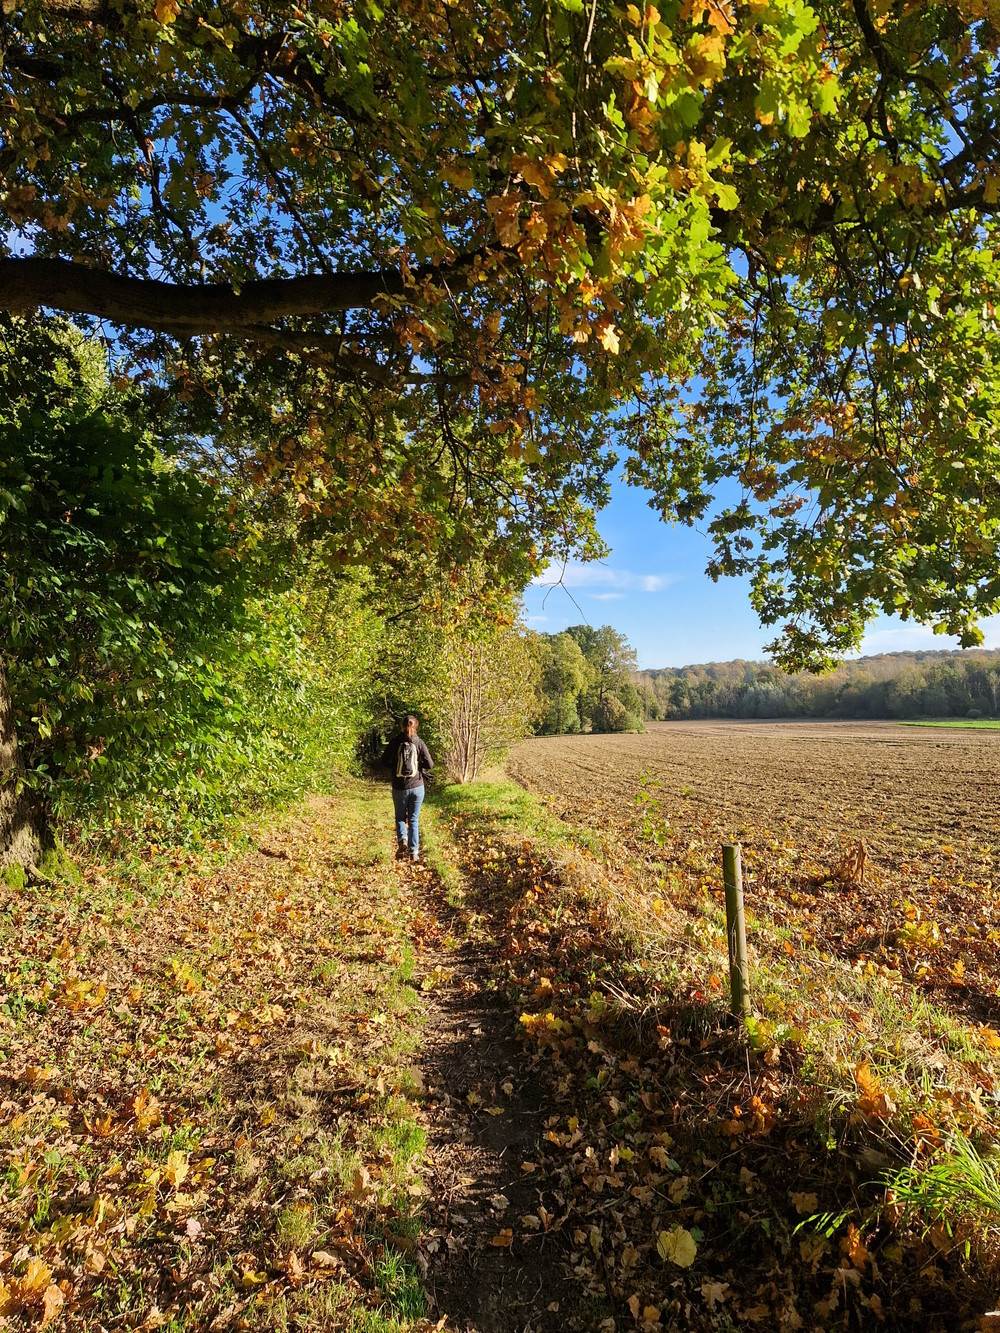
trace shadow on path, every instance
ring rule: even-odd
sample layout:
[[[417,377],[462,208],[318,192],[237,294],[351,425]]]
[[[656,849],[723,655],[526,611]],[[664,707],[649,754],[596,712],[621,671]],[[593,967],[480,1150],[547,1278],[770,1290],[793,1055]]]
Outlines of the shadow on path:
[[[532,1229],[523,1219],[552,1211],[554,1205],[532,1182],[546,1115],[543,1094],[517,1037],[516,1016],[494,983],[498,970],[495,951],[474,942],[446,949],[441,942],[458,924],[458,914],[446,904],[441,883],[426,871],[426,907],[436,920],[438,940],[421,955],[425,976],[435,979],[421,1062],[431,1143],[432,1176],[422,1246],[425,1280],[435,1317],[447,1316],[448,1326],[470,1333],[537,1333],[566,1328],[565,1312],[574,1295],[566,1275],[567,1248],[561,1235]]]

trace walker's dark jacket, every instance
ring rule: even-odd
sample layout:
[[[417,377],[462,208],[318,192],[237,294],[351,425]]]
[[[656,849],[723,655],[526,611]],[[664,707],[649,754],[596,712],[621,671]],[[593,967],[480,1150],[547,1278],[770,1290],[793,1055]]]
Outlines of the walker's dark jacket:
[[[392,787],[396,790],[411,790],[424,784],[424,773],[433,770],[433,762],[427,746],[418,735],[412,739],[417,748],[418,775],[411,778],[396,778],[398,748],[409,738],[400,733],[390,741],[382,756],[382,765],[387,767],[392,775]]]

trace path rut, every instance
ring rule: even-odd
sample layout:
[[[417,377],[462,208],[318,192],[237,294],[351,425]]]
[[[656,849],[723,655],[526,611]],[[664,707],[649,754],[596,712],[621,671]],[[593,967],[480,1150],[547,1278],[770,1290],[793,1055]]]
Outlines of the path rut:
[[[530,1169],[544,1126],[546,1109],[517,1035],[517,1016],[493,984],[497,961],[490,949],[469,941],[448,949],[444,940],[458,928],[457,914],[445,902],[442,887],[432,873],[423,869],[425,906],[435,924],[420,960],[424,977],[433,977],[421,1058],[430,1142],[430,1194],[423,1232],[421,1256],[434,1315],[462,1333],[541,1333],[566,1327],[560,1313],[569,1295],[561,1237],[527,1229],[521,1218],[536,1213],[541,1199]]]

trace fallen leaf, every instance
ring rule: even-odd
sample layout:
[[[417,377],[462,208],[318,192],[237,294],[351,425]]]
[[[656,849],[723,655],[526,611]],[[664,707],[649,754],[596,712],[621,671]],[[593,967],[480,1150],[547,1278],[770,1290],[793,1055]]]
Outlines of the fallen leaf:
[[[169,1154],[163,1172],[163,1177],[173,1188],[177,1189],[187,1177],[189,1172],[188,1154],[179,1149],[174,1149]]]
[[[657,1238],[657,1251],[661,1258],[683,1268],[689,1267],[693,1264],[697,1251],[697,1245],[691,1233],[683,1227],[675,1226],[667,1231],[661,1231]]]
[[[56,1318],[65,1302],[65,1296],[62,1290],[55,1284],[50,1284],[46,1289],[43,1297],[41,1327],[48,1325]]]
[[[706,1280],[701,1283],[700,1290],[703,1298],[710,1310],[727,1299],[730,1289],[729,1283]]]
[[[28,1260],[25,1274],[18,1280],[17,1285],[22,1303],[29,1304],[37,1302],[44,1294],[51,1281],[52,1272],[49,1266],[41,1258],[33,1257]]]

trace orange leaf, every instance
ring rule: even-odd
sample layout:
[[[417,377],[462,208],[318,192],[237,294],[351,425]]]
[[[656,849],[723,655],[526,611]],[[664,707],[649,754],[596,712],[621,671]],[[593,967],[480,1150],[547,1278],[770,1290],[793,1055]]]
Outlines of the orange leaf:
[[[65,1302],[64,1292],[56,1284],[50,1284],[46,1289],[43,1297],[41,1327],[48,1325],[56,1318]]]
[[[862,1240],[860,1232],[854,1222],[848,1224],[848,1233],[840,1242],[840,1250],[855,1268],[862,1269],[868,1261],[869,1254]]]

